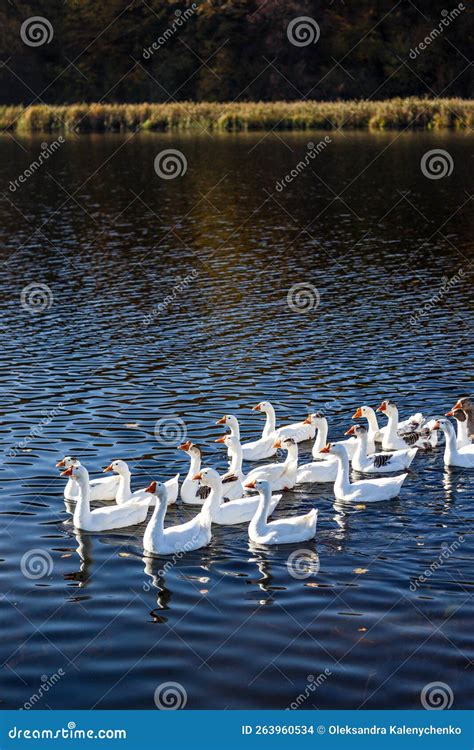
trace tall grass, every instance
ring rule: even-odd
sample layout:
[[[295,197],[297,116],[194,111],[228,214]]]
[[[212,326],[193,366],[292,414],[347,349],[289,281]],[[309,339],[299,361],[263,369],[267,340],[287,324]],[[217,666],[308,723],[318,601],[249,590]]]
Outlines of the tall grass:
[[[334,129],[338,128],[361,129],[394,129],[417,128],[428,129],[451,128],[466,128],[474,126],[474,100],[465,100],[457,98],[434,100],[415,98],[398,98],[384,101],[346,101],[324,102],[311,101],[285,102],[200,103],[187,102],[160,104],[103,104],[99,103],[66,105],[0,106],[0,129],[21,132],[49,132],[73,130],[77,132],[135,131],[140,129],[160,131],[202,129],[222,131]]]

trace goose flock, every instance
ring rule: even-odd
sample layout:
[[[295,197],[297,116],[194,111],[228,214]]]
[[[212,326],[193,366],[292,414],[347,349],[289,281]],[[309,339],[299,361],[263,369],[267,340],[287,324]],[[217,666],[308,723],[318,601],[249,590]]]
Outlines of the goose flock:
[[[102,532],[144,523],[152,506],[153,511],[143,537],[144,554],[171,555],[201,548],[212,541],[212,524],[226,525],[247,524],[250,541],[263,545],[288,544],[306,541],[315,537],[318,511],[315,507],[308,514],[268,521],[280,500],[282,491],[291,490],[298,484],[332,483],[336,500],[348,503],[364,503],[389,500],[398,496],[418,451],[432,449],[438,445],[441,433],[444,437],[444,464],[451,467],[474,468],[474,400],[468,396],[459,399],[446,416],[426,418],[420,412],[401,422],[394,401],[384,400],[377,410],[365,405],[357,408],[351,419],[365,419],[367,427],[359,421],[345,432],[345,439],[334,442],[328,442],[328,420],[321,412],[310,414],[303,421],[277,428],[275,410],[271,403],[264,401],[252,408],[267,417],[260,439],[241,444],[238,418],[226,414],[215,423],[229,428],[230,432],[215,440],[227,447],[230,468],[221,476],[215,469],[202,467],[203,455],[199,446],[188,440],[178,447],[190,457],[188,474],[179,488],[179,474],[165,482],[153,481],[145,488],[132,492],[130,468],[124,460],[114,460],[103,470],[112,476],[90,480],[88,471],[76,457],[66,456],[57,463],[62,475],[68,478],[64,493],[65,500],[75,502],[73,518],[75,527],[90,532]],[[199,512],[187,523],[164,527],[167,506],[177,502],[178,496],[183,504],[200,506]],[[314,439],[311,462],[298,466],[298,443]],[[245,474],[242,461],[261,461],[275,456],[279,450],[286,452],[285,460],[260,464]],[[91,509],[91,501],[113,501],[113,504]],[[378,426],[377,412],[387,416],[386,426]],[[351,464],[354,471],[369,476],[363,479],[351,479]],[[456,432],[452,423],[447,417],[455,418]]]

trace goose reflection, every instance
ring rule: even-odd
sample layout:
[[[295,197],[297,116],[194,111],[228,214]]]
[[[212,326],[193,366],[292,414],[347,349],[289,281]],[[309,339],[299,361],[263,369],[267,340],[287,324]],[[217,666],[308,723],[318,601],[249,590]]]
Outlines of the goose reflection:
[[[65,574],[64,579],[77,582],[79,588],[85,588],[90,580],[93,561],[92,551],[93,547],[93,541],[90,535],[76,528],[73,533],[78,545],[76,551],[80,559],[80,565],[79,570],[74,572]]]
[[[151,614],[155,622],[166,622],[168,619],[157,614],[156,610],[168,610],[170,606],[172,591],[166,587],[166,583],[165,574],[168,569],[164,558],[160,558],[148,556],[141,558],[144,563],[144,572],[151,580],[151,582],[145,580],[142,587],[143,591],[147,592],[156,587],[157,593],[157,608],[151,612]]]

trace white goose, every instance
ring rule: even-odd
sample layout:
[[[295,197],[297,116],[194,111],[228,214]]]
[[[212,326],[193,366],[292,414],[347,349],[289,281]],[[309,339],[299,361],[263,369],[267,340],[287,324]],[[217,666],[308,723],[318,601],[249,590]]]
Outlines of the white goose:
[[[453,425],[445,418],[440,418],[430,423],[430,429],[433,431],[441,430],[445,435],[444,464],[447,466],[451,466],[465,468],[474,468],[474,443],[460,448],[456,446],[456,436]]]
[[[143,539],[143,546],[145,551],[154,555],[173,555],[198,549],[209,544],[211,540],[211,516],[209,510],[209,497],[204,503],[199,513],[192,519],[185,523],[164,528],[164,519],[167,508],[167,490],[165,485],[153,480],[144,491],[153,498],[155,506],[152,516],[146,528]]]
[[[251,409],[266,414],[266,420],[262,435],[258,440],[242,444],[243,459],[251,461],[261,460],[273,456],[276,451],[274,444],[276,437],[275,431],[276,427],[276,418],[274,408],[270,402],[262,401]]]
[[[350,435],[355,435],[358,443],[355,453],[352,459],[352,468],[358,472],[375,474],[401,471],[407,469],[412,462],[419,448],[408,449],[391,452],[384,452],[368,455],[368,434],[367,429],[361,424],[351,426],[345,434]]]
[[[153,505],[155,501],[144,488],[133,492],[131,490],[131,473],[128,464],[122,460],[116,460],[104,469],[104,472],[112,471],[118,474],[119,484],[116,496],[116,501],[119,506],[125,503],[139,501],[145,498]],[[179,473],[171,479],[164,482],[167,490],[167,499],[168,505],[175,503],[177,498],[179,485],[178,483]]]
[[[242,447],[240,441],[229,433],[215,440],[216,443],[220,443],[226,445],[228,454],[230,458],[228,471],[223,474],[221,478],[223,485],[223,492],[226,499],[231,500],[240,498],[245,494],[242,482],[244,476],[242,469]]]
[[[149,505],[150,495],[139,501],[90,510],[90,487],[88,470],[83,466],[79,466],[71,466],[63,471],[60,475],[71,477],[79,486],[79,492],[73,517],[74,525],[80,529],[92,532],[99,532],[122,528],[141,523],[146,519]]]
[[[251,470],[247,475],[245,479],[245,484],[254,480],[266,479],[270,484],[272,490],[276,491],[288,489],[292,489],[295,485],[296,481],[298,464],[298,446],[296,441],[292,438],[285,438],[275,442],[275,449],[284,448],[287,452],[287,456],[284,462],[280,463],[271,463]]]
[[[252,542],[264,545],[269,545],[295,543],[307,541],[315,537],[318,511],[314,508],[308,514],[268,522],[271,504],[271,487],[268,481],[260,479],[255,479],[245,484],[247,489],[256,489],[259,493],[258,507],[248,529],[249,537]]]
[[[202,505],[205,498],[207,496],[205,492],[201,492],[199,482],[193,479],[194,475],[199,472],[201,467],[202,455],[201,449],[190,441],[186,441],[177,448],[184,451],[190,456],[190,466],[187,475],[182,483],[180,490],[180,496],[182,501],[187,504],[198,505]]]
[[[398,496],[402,485],[407,476],[406,473],[396,477],[386,477],[374,479],[351,482],[349,478],[349,460],[346,449],[341,445],[328,445],[320,451],[324,454],[329,453],[337,457],[338,463],[338,471],[336,480],[334,486],[334,491],[336,499],[346,502],[372,502],[388,500]]]
[[[308,415],[307,419],[318,429],[316,439],[313,445],[312,454],[314,461],[321,460],[320,450],[324,448],[328,441],[328,419],[320,412]],[[338,441],[336,443],[344,446],[350,458],[352,458],[357,446],[357,440],[353,437],[346,440]],[[369,444],[369,450],[375,451],[375,444],[372,440]],[[333,457],[329,457],[329,460],[334,460]]]
[[[91,501],[102,500],[115,500],[119,484],[119,476],[103,477],[98,479],[90,480],[90,497]],[[64,498],[67,500],[76,500],[80,492],[79,484],[70,476],[64,490]],[[55,464],[57,468],[69,468],[72,466],[80,466],[81,462],[76,457],[70,456],[66,456]]]
[[[335,481],[337,473],[337,463],[334,457],[329,456],[324,460],[319,451],[327,444],[328,425],[327,420],[319,411],[318,413],[310,414],[307,419],[310,420],[317,430],[315,440],[312,449],[312,453],[313,461],[300,466],[297,471],[296,484],[323,482],[322,483]]]
[[[451,416],[455,418],[457,422],[457,431],[456,444],[458,449],[471,445],[471,441],[469,437],[467,428],[468,424],[466,414],[463,409],[458,408],[451,410],[445,414],[446,417]]]
[[[384,400],[377,410],[377,412],[383,412],[388,418],[388,423],[383,434],[382,446],[383,450],[389,451],[403,449],[416,446],[426,450],[437,445],[437,438],[436,434],[427,430],[416,428],[412,432],[406,431],[400,433],[399,429],[398,414],[398,410],[395,404],[390,400]]]
[[[210,512],[213,522],[222,525],[233,525],[250,521],[254,516],[257,510],[259,504],[259,500],[257,496],[248,496],[226,502],[223,502],[223,490],[222,481],[218,473],[213,468],[207,468],[200,471],[195,478],[211,489],[210,495],[206,501],[209,505]],[[281,498],[281,494],[271,495],[269,502],[269,513],[272,512]]]

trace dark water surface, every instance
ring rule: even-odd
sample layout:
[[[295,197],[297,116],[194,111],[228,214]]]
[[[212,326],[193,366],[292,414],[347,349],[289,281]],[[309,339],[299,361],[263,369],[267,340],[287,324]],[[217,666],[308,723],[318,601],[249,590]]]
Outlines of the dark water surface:
[[[217,527],[210,547],[184,556],[163,572],[164,559],[145,565],[141,550],[142,527],[96,536],[74,530],[54,464],[63,454],[77,454],[94,474],[116,457],[131,462],[134,488],[188,469],[188,458],[174,448],[183,436],[172,434],[173,419],[184,419],[188,437],[204,445],[210,465],[226,468],[214,421],[227,412],[240,416],[245,439],[255,436],[264,423],[249,407],[263,399],[272,400],[282,423],[303,418],[308,410],[325,409],[335,438],[348,428],[355,407],[394,397],[402,412],[444,413],[460,395],[472,389],[472,208],[473,140],[465,134],[333,134],[331,144],[281,192],[274,188],[323,135],[174,136],[146,135],[71,137],[14,192],[8,185],[37,157],[43,140],[0,139],[2,314],[0,361],[2,366],[1,445],[0,654],[3,708],[20,708],[56,673],[53,686],[32,702],[37,708],[155,708],[154,689],[171,680],[187,691],[187,708],[285,708],[303,694],[303,708],[419,708],[423,686],[443,681],[454,694],[454,708],[467,708],[472,697],[474,472],[443,469],[441,449],[416,458],[399,500],[364,508],[336,509],[329,484],[286,493],[276,515],[319,509],[317,541],[297,546],[251,549],[245,527]],[[161,180],[154,171],[154,157],[164,148],[178,149],[187,157],[187,174],[174,180]],[[433,148],[446,150],[455,163],[451,176],[428,180],[419,169],[422,155]],[[318,289],[319,305],[303,313],[288,308],[287,290],[304,281]],[[287,568],[288,554],[302,546],[320,557],[310,577],[295,579]],[[49,308],[33,313],[29,284],[46,284]],[[32,578],[24,555],[38,549],[40,578]],[[191,516],[195,511],[177,504],[168,514],[170,524]],[[441,557],[445,562],[418,586],[412,583]],[[154,438],[155,422],[171,419],[169,433]],[[313,676],[324,674],[316,690],[307,690]],[[455,276],[450,293],[439,291]]]

